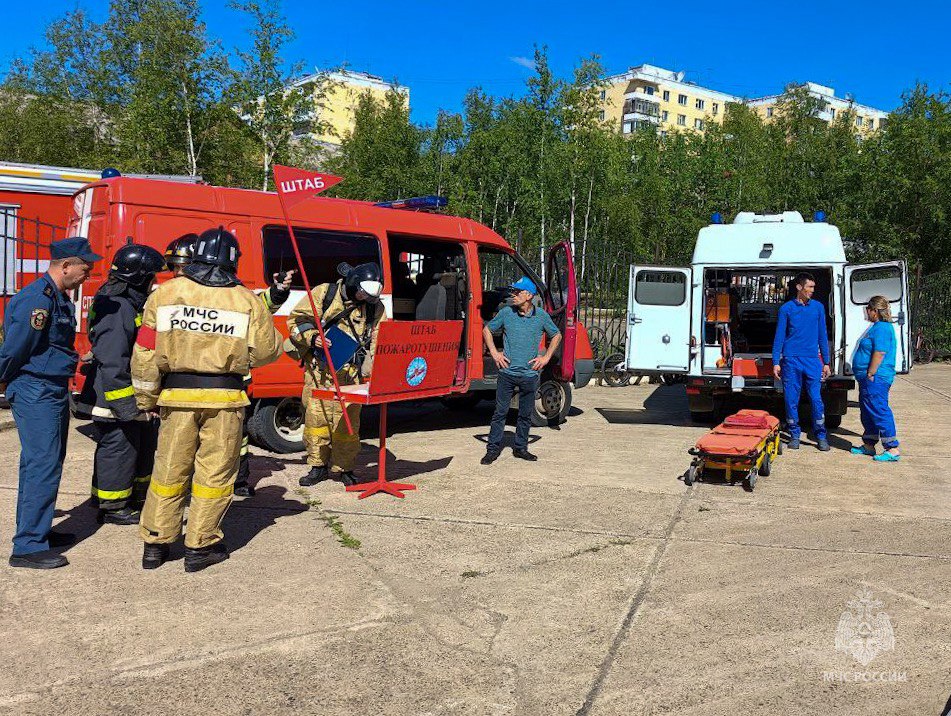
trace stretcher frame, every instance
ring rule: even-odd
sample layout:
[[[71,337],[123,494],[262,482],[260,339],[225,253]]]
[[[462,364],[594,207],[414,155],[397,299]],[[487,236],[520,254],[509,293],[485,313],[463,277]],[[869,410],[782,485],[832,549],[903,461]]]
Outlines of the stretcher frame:
[[[754,449],[744,455],[718,453],[706,451],[695,447],[687,451],[694,458],[683,477],[685,485],[690,486],[702,479],[704,471],[708,469],[723,470],[726,481],[733,485],[736,481],[735,473],[743,473],[743,487],[749,491],[753,490],[759,476],[770,476],[773,458],[782,454],[782,446],[780,428],[778,424],[769,434],[759,441]]]

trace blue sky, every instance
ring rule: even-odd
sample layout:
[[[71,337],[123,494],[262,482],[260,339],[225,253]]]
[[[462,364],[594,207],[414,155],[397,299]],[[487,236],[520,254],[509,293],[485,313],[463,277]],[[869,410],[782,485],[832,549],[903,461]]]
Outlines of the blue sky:
[[[342,64],[409,85],[414,121],[432,123],[438,108],[457,111],[467,90],[477,85],[497,96],[520,94],[531,71],[526,65],[535,43],[548,45],[553,70],[566,77],[580,58],[596,52],[612,74],[644,62],[687,72],[687,80],[747,97],[778,93],[787,82],[810,80],[834,87],[839,97],[850,91],[858,102],[890,111],[900,103],[900,94],[920,80],[935,88],[951,89],[951,54],[945,50],[951,25],[951,3],[934,1],[880,2],[751,2],[743,0],[660,2],[495,2],[383,2],[368,0],[333,3],[284,0],[282,9],[298,35],[288,51],[288,59],[305,61],[307,67],[330,67]],[[78,5],[101,19],[109,6],[107,0],[44,0],[40,3],[8,3],[4,13],[8,30],[0,51],[0,66],[41,42],[45,24]],[[246,42],[246,25],[240,15],[227,8],[227,0],[202,0],[209,30],[229,49]]]

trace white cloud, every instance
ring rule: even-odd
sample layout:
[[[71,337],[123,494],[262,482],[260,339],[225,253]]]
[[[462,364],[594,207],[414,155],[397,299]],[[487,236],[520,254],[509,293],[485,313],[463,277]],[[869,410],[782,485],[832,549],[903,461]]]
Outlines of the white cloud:
[[[535,64],[534,60],[529,58],[518,56],[508,57],[510,61],[516,64],[531,70],[535,70]]]

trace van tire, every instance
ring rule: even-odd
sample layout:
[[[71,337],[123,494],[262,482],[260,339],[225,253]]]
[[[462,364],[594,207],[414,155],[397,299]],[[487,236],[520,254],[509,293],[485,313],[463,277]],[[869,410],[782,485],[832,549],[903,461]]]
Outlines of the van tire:
[[[545,427],[553,424],[558,425],[565,422],[572,403],[572,387],[570,383],[547,377],[542,380],[537,391],[532,413],[532,425],[536,427]]]
[[[304,410],[301,400],[293,397],[272,401],[259,401],[253,413],[247,422],[248,434],[254,444],[272,452],[280,454],[300,452],[305,449],[303,441],[303,422]]]

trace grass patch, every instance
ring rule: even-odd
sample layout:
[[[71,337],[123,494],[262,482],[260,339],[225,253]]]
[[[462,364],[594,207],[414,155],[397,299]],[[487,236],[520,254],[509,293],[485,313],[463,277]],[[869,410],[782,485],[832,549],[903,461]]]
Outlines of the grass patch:
[[[461,577],[464,579],[474,578],[484,576],[485,573],[480,571],[474,570],[468,570],[461,573]]]
[[[295,492],[310,508],[315,510],[319,519],[333,532],[338,543],[347,548],[355,550],[361,548],[361,541],[347,532],[337,516],[326,513],[322,508],[322,504],[320,500],[312,495],[304,488],[298,488]]]

